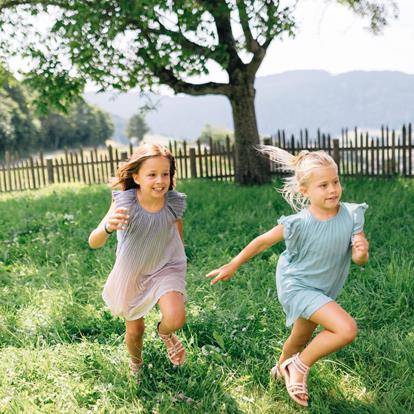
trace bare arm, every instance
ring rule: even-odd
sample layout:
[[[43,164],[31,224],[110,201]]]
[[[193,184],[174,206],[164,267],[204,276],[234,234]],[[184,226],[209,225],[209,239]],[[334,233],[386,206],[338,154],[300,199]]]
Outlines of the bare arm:
[[[177,219],[175,223],[176,225],[176,227],[182,241],[183,241],[183,223],[182,219]]]
[[[228,263],[214,270],[207,275],[207,277],[215,277],[211,282],[211,284],[230,279],[235,273],[240,266],[259,253],[267,249],[277,243],[283,240],[283,225],[279,224],[269,231],[259,236],[253,240],[236,256]]]
[[[112,232],[118,230],[122,229],[124,225],[126,225],[128,221],[127,209],[122,207],[116,208],[115,204],[116,203],[112,202],[111,206],[106,214],[99,224],[91,233],[88,240],[89,245],[92,249],[96,249],[104,246],[110,234],[105,231],[105,224],[108,231]]]
[[[364,265],[368,262],[369,254],[368,247],[369,249],[369,244],[363,232],[362,232],[355,235],[352,242],[352,259],[354,263],[360,266]]]

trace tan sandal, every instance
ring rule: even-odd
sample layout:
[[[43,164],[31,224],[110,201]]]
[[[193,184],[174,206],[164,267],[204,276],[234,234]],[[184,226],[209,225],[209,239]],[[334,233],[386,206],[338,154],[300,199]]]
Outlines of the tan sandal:
[[[139,383],[139,379],[141,368],[143,364],[142,358],[139,362],[135,362],[131,359],[130,358],[129,365],[130,371],[131,373],[136,379]]]
[[[307,379],[309,372],[310,368],[300,360],[299,353],[298,353],[284,361],[280,367],[281,374],[283,375],[288,393],[291,398],[300,405],[307,407],[308,405],[308,401],[298,397],[297,396],[301,394],[308,396],[307,385]],[[293,365],[296,370],[303,374],[303,381],[299,383],[291,383],[289,369],[287,369],[289,365]]]
[[[158,335],[166,345],[168,357],[171,362],[174,366],[178,366],[184,364],[186,358],[186,354],[185,349],[177,336],[173,333],[166,335],[159,332],[159,322],[157,326],[157,331]],[[180,359],[177,361],[178,354],[181,354]]]

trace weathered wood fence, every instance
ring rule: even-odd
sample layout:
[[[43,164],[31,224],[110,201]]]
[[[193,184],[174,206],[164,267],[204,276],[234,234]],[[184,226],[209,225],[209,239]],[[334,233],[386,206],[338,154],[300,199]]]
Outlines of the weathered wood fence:
[[[264,139],[264,144],[275,145],[295,154],[303,150],[325,150],[336,160],[341,175],[358,176],[388,177],[396,175],[413,177],[413,151],[412,128],[410,123],[397,132],[384,127],[378,136],[373,137],[366,133],[359,133],[357,129],[353,131],[343,130],[341,138],[331,139],[330,134],[323,134],[318,131],[316,137],[310,138],[307,130],[300,131],[299,137],[292,136],[287,137],[284,131],[278,131],[274,136]],[[87,184],[106,183],[114,176],[119,164],[133,152],[133,147],[129,146],[124,152],[111,147],[100,149],[70,151],[66,149],[61,156],[50,158],[41,153],[36,157],[14,161],[7,153],[4,162],[0,164],[0,192],[40,188],[54,183],[82,182]],[[233,180],[235,168],[235,155],[234,146],[228,138],[222,144],[211,141],[207,145],[197,142],[193,145],[188,145],[185,141],[181,143],[175,142],[168,144],[176,159],[177,169],[177,179],[200,178],[219,180]],[[278,165],[271,164],[272,174],[284,174]]]
[[[390,130],[386,127],[382,127],[379,136],[371,136],[367,133],[359,133],[356,127],[352,133],[345,129],[341,134],[341,138],[331,139],[330,134],[322,134],[318,131],[316,139],[310,140],[307,130],[301,131],[298,139],[292,136],[288,139],[282,130],[266,141],[271,145],[277,146],[297,155],[301,150],[323,150],[329,153],[335,160],[338,165],[340,174],[348,176],[359,176],[388,177],[397,175],[409,177],[414,177],[413,162],[414,154],[413,149],[412,124],[404,125],[400,131]],[[272,165],[272,174],[284,173],[278,166]]]

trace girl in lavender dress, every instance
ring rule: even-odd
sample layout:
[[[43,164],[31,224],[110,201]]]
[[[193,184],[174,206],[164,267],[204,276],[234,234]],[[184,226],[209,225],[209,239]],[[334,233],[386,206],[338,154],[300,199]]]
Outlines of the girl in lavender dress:
[[[95,249],[103,246],[112,233],[116,232],[117,240],[116,261],[103,289],[103,298],[113,314],[124,318],[126,325],[126,343],[130,356],[130,367],[133,374],[137,375],[143,363],[142,354],[145,315],[158,303],[162,316],[157,326],[157,333],[165,343],[170,361],[174,366],[183,364],[186,356],[184,347],[174,332],[184,326],[186,292],[185,287],[186,257],[182,240],[183,228],[182,217],[186,206],[185,195],[174,190],[175,160],[167,148],[156,144],[144,144],[119,168],[113,186],[121,189],[112,191],[112,203],[106,215],[89,236],[89,246]]]

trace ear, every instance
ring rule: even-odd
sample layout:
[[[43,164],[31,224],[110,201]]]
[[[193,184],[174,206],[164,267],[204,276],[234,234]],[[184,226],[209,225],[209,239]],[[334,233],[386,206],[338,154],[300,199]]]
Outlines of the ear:
[[[138,176],[138,174],[134,173],[133,175],[132,173],[132,177],[134,181],[137,185],[139,185]]]
[[[300,186],[299,187],[299,191],[303,196],[307,198],[309,194],[308,195],[308,190],[306,186],[302,185]]]

